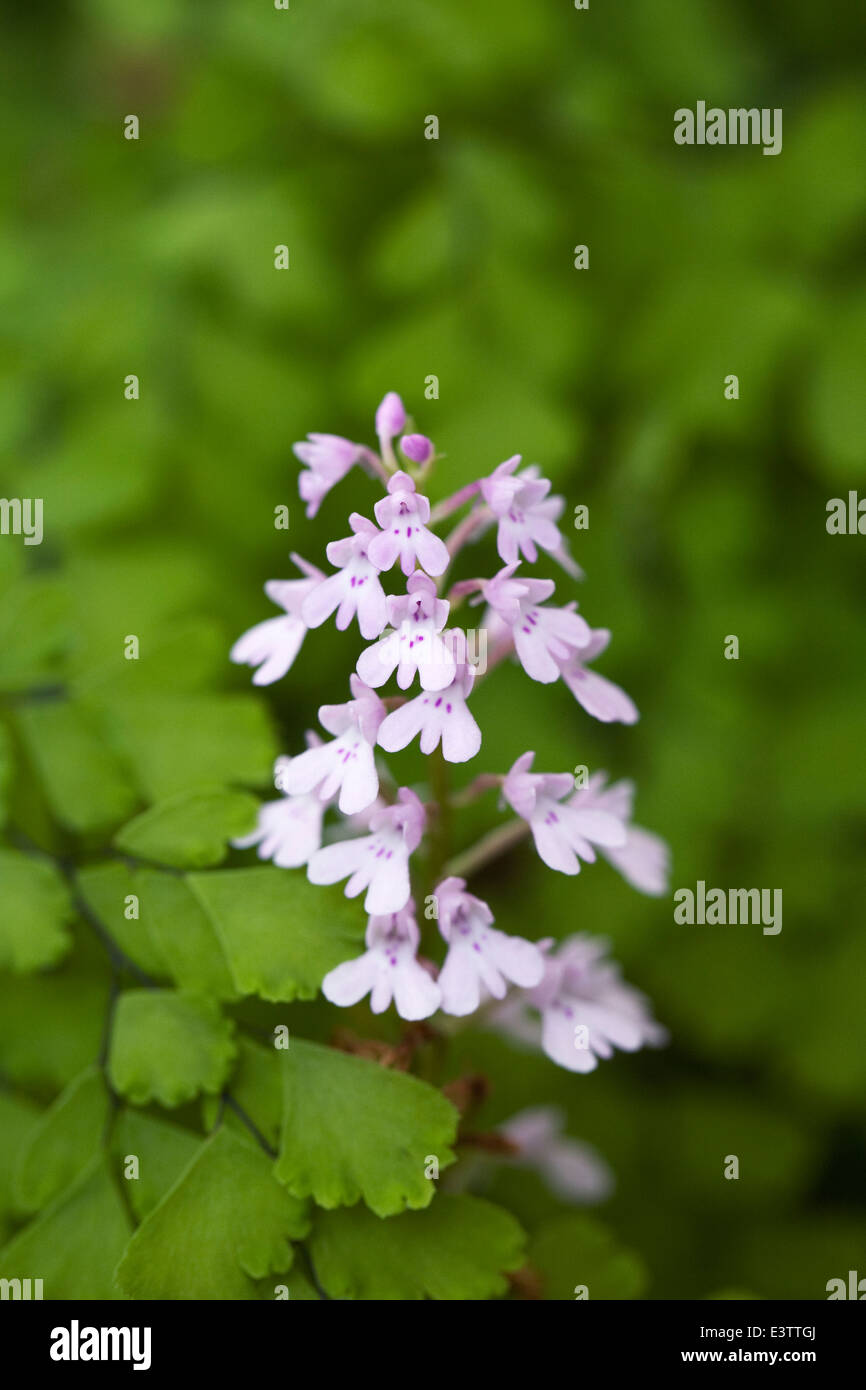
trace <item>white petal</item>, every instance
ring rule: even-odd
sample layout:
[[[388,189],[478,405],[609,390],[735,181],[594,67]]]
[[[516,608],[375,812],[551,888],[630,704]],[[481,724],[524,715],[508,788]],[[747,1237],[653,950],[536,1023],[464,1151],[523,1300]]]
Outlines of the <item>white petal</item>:
[[[398,912],[406,905],[410,896],[410,882],[408,866],[408,857],[404,851],[394,850],[391,860],[382,860],[373,874],[364,904],[366,912],[372,916],[385,915]]]
[[[387,600],[383,589],[377,577],[371,575],[357,593],[357,610],[359,626],[363,637],[367,640],[372,640],[378,637],[387,625],[388,619]]]
[[[326,885],[335,883],[355,872],[364,857],[366,849],[373,837],[367,836],[351,840],[342,840],[319,849],[311,858],[308,865],[308,878],[310,882],[319,885]]]
[[[339,810],[346,815],[354,815],[364,810],[372,804],[378,795],[379,781],[372,748],[364,740],[360,740],[356,746],[356,755],[346,766],[339,798]]]
[[[544,973],[545,966],[543,957],[537,946],[521,937],[511,936],[500,931],[488,929],[484,950],[500,971],[513,983],[524,988],[532,988],[539,984]]]
[[[404,749],[420,731],[425,722],[424,697],[417,697],[389,713],[383,721],[378,732],[378,743],[386,752],[394,752]]]
[[[462,1017],[473,1013],[479,1007],[480,995],[478,976],[464,944],[461,940],[450,947],[444,964],[439,974],[438,983],[441,994],[441,1006],[444,1011],[452,1015]]]
[[[377,953],[368,950],[360,958],[342,963],[324,977],[321,987],[323,995],[332,1003],[344,1007],[354,1005],[373,988],[378,966]]]
[[[291,795],[300,795],[312,792],[329,774],[335,762],[335,742],[330,742],[310,749],[291,759],[287,767],[282,770],[281,777],[283,790]]]
[[[315,586],[303,601],[301,612],[303,620],[309,628],[316,628],[326,621],[337,608],[342,600],[348,586],[346,576],[342,571],[330,576]]]
[[[456,674],[456,664],[455,659],[448,645],[431,629],[428,640],[430,645],[425,644],[424,654],[417,664],[421,685],[427,691],[441,691],[453,682]]]
[[[542,1048],[551,1059],[570,1071],[584,1073],[593,1071],[597,1066],[597,1058],[590,1047],[575,1047],[575,1020],[570,1019],[559,1010],[551,1008],[544,1011],[542,1021]]]
[[[462,763],[474,758],[480,750],[482,739],[480,728],[464,702],[458,697],[453,704],[451,714],[445,713],[442,729],[442,749],[444,758],[451,763]]]
[[[394,975],[394,1000],[400,1017],[408,1021],[415,1021],[429,1017],[440,1007],[441,993],[439,987],[423,967],[414,959],[399,966]]]
[[[356,668],[359,676],[370,688],[378,688],[389,679],[398,663],[400,656],[398,633],[391,633],[361,653]]]
[[[554,870],[570,875],[574,875],[580,873],[580,863],[564,833],[560,822],[554,825],[548,824],[543,815],[535,815],[530,821],[533,837],[538,854],[545,863]]]
[[[595,672],[580,667],[570,673],[563,672],[563,677],[577,700],[588,713],[602,722],[621,722],[627,724],[635,723],[639,717],[639,712],[631,699],[621,688]]]

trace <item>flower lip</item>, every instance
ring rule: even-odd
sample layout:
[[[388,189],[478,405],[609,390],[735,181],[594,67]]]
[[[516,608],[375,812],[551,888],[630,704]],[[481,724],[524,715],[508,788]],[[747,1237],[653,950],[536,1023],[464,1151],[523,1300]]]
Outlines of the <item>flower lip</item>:
[[[439,930],[449,947],[439,978],[443,1011],[456,1016],[465,1016],[475,1011],[480,1003],[482,988],[495,998],[504,999],[509,982],[525,988],[535,987],[542,981],[545,968],[544,956],[535,944],[516,936],[510,936],[493,928],[493,915],[486,903],[465,891],[465,880],[451,876],[440,883],[434,893],[438,909]]]
[[[387,752],[396,752],[406,747],[419,733],[421,752],[429,756],[440,742],[445,760],[454,763],[469,762],[478,752],[482,742],[481,730],[465,704],[475,677],[474,668],[463,663],[456,666],[454,681],[440,692],[426,691],[389,713],[379,729],[378,743]]]
[[[417,957],[420,936],[414,914],[414,904],[411,897],[403,909],[390,914],[370,916],[365,935],[366,950],[362,956],[343,963],[328,973],[322,983],[322,992],[331,1002],[345,1007],[357,1002],[370,993],[370,1007],[374,1014],[382,1013],[393,1000],[400,1016],[407,1020],[419,1020],[430,1016],[439,1006],[441,996],[438,986]]]
[[[372,563],[383,572],[390,569],[399,557],[403,574],[408,576],[419,566],[432,575],[441,575],[449,565],[450,556],[443,540],[427,527],[430,517],[430,503],[425,495],[417,493],[413,479],[401,469],[390,477],[386,496],[375,503],[374,512],[382,531],[370,541],[367,552]]]
[[[377,638],[387,624],[387,600],[376,568],[367,556],[368,544],[378,532],[373,523],[354,512],[349,519],[354,534],[329,543],[325,550],[331,564],[337,566],[336,572],[322,579],[305,598],[301,615],[310,628],[318,627],[336,611],[336,626],[341,632],[348,627],[353,617],[357,617],[360,632],[368,641]]]

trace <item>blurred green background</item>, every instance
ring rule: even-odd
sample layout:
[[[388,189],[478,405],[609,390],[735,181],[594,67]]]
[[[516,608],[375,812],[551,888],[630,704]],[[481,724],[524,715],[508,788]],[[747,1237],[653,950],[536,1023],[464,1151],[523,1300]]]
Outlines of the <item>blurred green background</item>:
[[[572,508],[587,503],[591,526],[571,539],[587,577],[578,593],[583,613],[615,634],[602,670],[632,693],[643,715],[635,729],[594,724],[563,689],[541,688],[509,668],[478,693],[483,770],[502,771],[529,745],[544,770],[586,764],[637,779],[637,821],[663,834],[674,850],[673,885],[782,888],[784,928],[676,926],[670,902],[636,895],[603,862],[572,880],[549,873],[525,850],[480,888],[508,930],[601,933],[673,1035],[668,1050],[618,1059],[579,1079],[478,1030],[462,1034],[448,1067],[485,1072],[493,1087],[482,1118],[495,1125],[523,1106],[555,1102],[616,1170],[617,1190],[598,1218],[645,1265],[647,1297],[701,1297],[736,1288],[763,1297],[824,1298],[827,1279],[866,1269],[866,936],[863,917],[864,763],[863,538],[826,534],[826,501],[866,484],[866,263],[866,96],[861,6],[796,0],[622,0],[578,13],[568,0],[294,0],[286,13],[261,0],[66,0],[5,7],[0,63],[0,145],[4,190],[0,242],[0,495],[44,498],[45,543],[0,537],[0,679],[7,819],[45,847],[88,860],[139,806],[210,771],[266,790],[273,747],[295,751],[320,702],[341,701],[355,650],[329,628],[311,637],[287,679],[259,696],[226,657],[232,639],[273,612],[260,589],[267,577],[290,577],[289,548],[318,562],[352,506],[370,513],[375,489],[350,478],[308,524],[298,499],[291,443],[315,429],[371,441],[374,406],[392,388],[445,455],[434,485],[438,497],[516,452],[541,465]],[[0,979],[0,1067],[11,1126],[47,1104],[98,1049],[104,965],[87,953],[45,976]],[[672,112],[697,103],[784,108],[784,149],[675,147]],[[530,1173],[492,1172],[484,1185],[552,1249],[549,1292],[571,1296],[564,1212]],[[295,1011],[299,1031],[327,1033],[334,1012],[312,1004]],[[488,806],[457,825],[464,842],[496,816]],[[146,660],[121,660],[126,633],[138,634]],[[352,1025],[382,1037],[390,1027],[357,1010]],[[289,536],[272,526],[279,503],[292,509]],[[740,1181],[722,1178],[726,1154],[740,1156]],[[274,270],[274,246],[290,246],[291,270]],[[123,139],[125,115],[140,116],[140,140]],[[589,270],[573,269],[574,245],[589,245]],[[123,399],[127,374],[140,376],[140,400]],[[739,375],[740,400],[723,398],[726,374]],[[739,636],[739,661],[723,659],[726,635]],[[423,139],[428,114],[440,118],[439,141]],[[160,742],[170,725],[189,760]],[[439,400],[423,399],[428,375],[439,377]],[[53,686],[72,692],[58,716]]]

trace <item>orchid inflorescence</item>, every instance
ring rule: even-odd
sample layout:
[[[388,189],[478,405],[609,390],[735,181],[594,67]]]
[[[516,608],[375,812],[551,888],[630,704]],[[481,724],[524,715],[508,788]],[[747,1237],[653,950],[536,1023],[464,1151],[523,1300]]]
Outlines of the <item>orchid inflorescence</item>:
[[[301,579],[268,581],[264,591],[285,613],[247,631],[232,647],[231,660],[256,667],[253,682],[263,686],[281,678],[293,664],[307,633],[335,615],[340,632],[356,621],[366,645],[350,678],[350,700],[321,706],[317,717],[330,740],[309,733],[307,750],[276,762],[275,781],[283,796],[262,806],[254,833],[233,842],[286,869],[306,865],[311,884],[345,881],[348,898],[365,893],[366,951],[326,974],[322,992],[334,1005],[353,1006],[369,993],[374,1014],[394,1003],[402,1019],[423,1020],[438,1011],[464,1018],[484,1006],[486,1021],[540,1045],[554,1061],[574,1072],[590,1071],[616,1047],[631,1050],[664,1040],[641,994],[622,981],[603,940],[576,934],[559,944],[529,941],[497,930],[490,906],[467,890],[466,877],[531,834],[539,857],[553,870],[573,876],[599,852],[638,890],[655,895],[665,892],[669,857],[664,841],[631,823],[632,784],[608,785],[600,772],[578,787],[572,774],[533,772],[534,752],[522,752],[506,775],[482,774],[458,795],[464,800],[495,786],[516,816],[448,866],[426,853],[433,875],[424,916],[434,918],[448,949],[440,969],[419,955],[421,936],[411,889],[415,863],[422,863],[443,807],[393,778],[382,760],[419,738],[421,751],[435,762],[437,789],[445,764],[467,764],[479,755],[483,735],[469,706],[474,686],[510,656],[538,683],[563,680],[586,712],[602,722],[634,723],[639,713],[627,693],[588,667],[611,640],[608,630],[591,628],[573,602],[553,606],[554,581],[524,576],[522,566],[545,551],[573,578],[580,575],[557,524],[565,504],[537,468],[514,456],[434,507],[417,485],[429,479],[436,460],[432,441],[409,431],[401,397],[388,392],[375,414],[379,452],[337,436],[313,433],[294,450],[303,465],[298,488],[312,519],[327,493],[357,464],[385,486],[371,519],[352,512],[349,536],[327,544],[330,576],[293,554]],[[494,525],[501,568],[493,577],[447,583],[458,551]],[[478,661],[468,630],[448,623],[465,600],[485,605],[480,632],[490,642]],[[382,580],[399,562],[402,591],[386,595]],[[443,541],[433,528],[462,510],[464,514]],[[328,809],[336,810],[341,836],[323,825]],[[402,695],[379,694],[393,676]]]

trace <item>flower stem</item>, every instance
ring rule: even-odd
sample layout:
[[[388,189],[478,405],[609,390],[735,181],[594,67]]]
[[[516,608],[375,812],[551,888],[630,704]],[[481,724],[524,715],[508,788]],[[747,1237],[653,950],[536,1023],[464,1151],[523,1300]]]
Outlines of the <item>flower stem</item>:
[[[475,482],[466,485],[450,496],[437,504],[433,509],[431,516],[431,524],[435,524],[447,517],[475,496],[478,492],[480,484]]]
[[[370,474],[378,479],[386,486],[389,480],[389,472],[377,454],[371,449],[363,447],[358,461]]]
[[[465,807],[473,802],[486,791],[501,786],[503,778],[500,774],[481,773],[464,788],[453,796],[450,803],[453,809]]]
[[[484,520],[484,513],[476,509],[463,518],[448,536],[445,542],[452,562],[474,532]]]
[[[439,745],[430,756],[430,775],[432,796],[437,805],[437,813],[431,831],[430,873],[432,878],[431,892],[442,876],[442,869],[447,859],[450,847],[451,829],[450,778],[448,765]]]
[[[517,819],[499,827],[484,836],[473,846],[445,864],[443,872],[446,877],[455,876],[467,878],[478,872],[520,842],[530,831],[529,823],[522,819]]]

